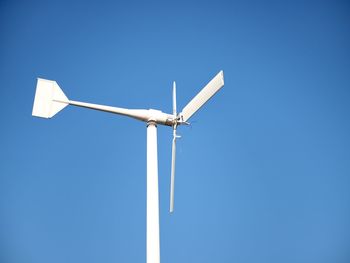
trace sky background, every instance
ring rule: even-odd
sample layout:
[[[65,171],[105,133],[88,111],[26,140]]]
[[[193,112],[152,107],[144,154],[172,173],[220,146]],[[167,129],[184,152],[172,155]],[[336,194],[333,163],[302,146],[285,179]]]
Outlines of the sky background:
[[[225,86],[192,118],[190,127],[180,127],[177,132],[183,137],[178,140],[174,214],[169,214],[169,196],[172,130],[167,126],[158,128],[161,262],[311,263],[349,263],[350,258],[350,4],[346,1],[65,1],[11,1],[0,2],[0,181],[0,263],[146,262],[146,127],[144,123],[120,116],[69,106],[50,120],[31,117],[37,77],[56,80],[69,99],[129,108],[155,108],[170,113],[172,109],[172,81],[176,80],[178,108],[182,109],[201,88],[222,69],[225,75]]]

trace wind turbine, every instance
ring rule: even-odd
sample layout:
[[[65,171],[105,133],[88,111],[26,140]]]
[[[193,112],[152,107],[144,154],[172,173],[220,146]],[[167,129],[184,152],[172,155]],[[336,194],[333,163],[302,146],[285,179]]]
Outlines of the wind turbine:
[[[224,83],[224,76],[222,70],[183,108],[179,114],[177,113],[176,100],[176,85],[174,81],[173,86],[173,110],[172,114],[163,113],[162,111],[151,109],[130,109],[107,106],[71,100],[69,100],[55,81],[38,78],[37,83],[32,115],[37,117],[50,118],[69,105],[87,108],[127,116],[147,123],[147,217],[146,215],[147,225],[146,236],[147,240],[146,249],[147,254],[146,257],[147,263],[160,263],[159,226],[159,203],[158,180],[157,139],[157,125],[171,126],[173,130],[171,173],[170,196],[170,212],[174,211],[174,192],[176,139],[180,137],[176,133],[178,125],[187,125],[189,120],[193,114],[203,106],[213,95],[223,87]]]

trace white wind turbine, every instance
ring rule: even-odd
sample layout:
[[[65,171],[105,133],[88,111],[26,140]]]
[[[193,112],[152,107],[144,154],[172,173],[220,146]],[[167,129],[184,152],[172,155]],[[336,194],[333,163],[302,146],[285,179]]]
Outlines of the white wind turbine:
[[[151,109],[147,110],[143,109],[127,109],[82,102],[69,100],[55,81],[38,78],[37,83],[32,115],[37,117],[48,118],[52,117],[68,105],[72,105],[127,116],[143,121],[147,123],[147,230],[146,234],[147,242],[146,246],[147,254],[147,263],[160,263],[159,228],[158,166],[157,153],[157,124],[169,126],[173,127],[172,154],[170,196],[170,212],[173,212],[174,206],[174,190],[175,168],[176,139],[180,137],[176,135],[176,130],[179,125],[187,124],[190,117],[210,99],[217,91],[223,87],[224,83],[223,71],[220,71],[183,109],[179,114],[177,114],[176,103],[176,85],[174,81],[173,86],[173,114],[168,114],[158,110]]]

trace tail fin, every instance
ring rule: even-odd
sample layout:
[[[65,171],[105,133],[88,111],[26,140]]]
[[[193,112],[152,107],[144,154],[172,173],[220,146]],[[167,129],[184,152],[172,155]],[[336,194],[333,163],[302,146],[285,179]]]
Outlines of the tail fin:
[[[64,108],[69,104],[69,100],[58,85],[56,81],[54,81],[38,78],[37,82],[36,91],[33,108],[32,115],[37,117],[48,118],[52,117]]]

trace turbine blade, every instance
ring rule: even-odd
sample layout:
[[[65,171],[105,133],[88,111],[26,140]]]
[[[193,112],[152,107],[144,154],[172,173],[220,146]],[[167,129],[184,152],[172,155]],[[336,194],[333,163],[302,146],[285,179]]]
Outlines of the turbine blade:
[[[181,113],[182,119],[185,122],[198,110],[219,90],[224,86],[224,76],[223,71],[220,71],[199,93],[185,106]]]
[[[35,96],[32,113],[33,116],[45,118],[50,118],[52,117],[64,108],[70,103],[68,99],[59,86],[56,81],[49,80],[38,78],[37,83]]]
[[[173,115],[176,116],[177,114],[177,110],[176,95],[176,83],[174,80],[173,85]]]
[[[174,210],[174,189],[175,171],[175,165],[176,147],[176,129],[175,126],[173,132],[172,149],[172,156],[171,171],[171,175],[170,192],[170,212],[171,214]]]

